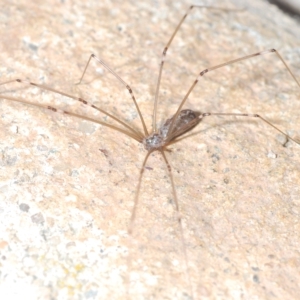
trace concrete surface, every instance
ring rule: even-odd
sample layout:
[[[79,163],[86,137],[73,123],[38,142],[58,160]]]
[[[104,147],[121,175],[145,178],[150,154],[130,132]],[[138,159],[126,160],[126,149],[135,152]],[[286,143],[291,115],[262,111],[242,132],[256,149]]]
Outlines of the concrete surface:
[[[174,208],[170,182],[161,155],[155,153],[147,163],[134,230],[134,239],[129,239],[127,231],[141,165],[146,153],[142,146],[128,137],[95,124],[45,111],[37,107],[0,100],[0,227],[0,299],[123,299],[129,290],[128,299],[191,299],[193,293],[194,299],[297,299],[299,294],[300,270],[299,246],[300,188],[300,146],[289,141],[284,148],[284,137],[270,127],[250,118],[207,118],[195,130],[198,134],[172,146],[172,153],[166,153],[172,165],[183,223],[185,242],[183,246]],[[191,1],[94,1],[36,2],[21,1],[9,3],[2,1],[0,54],[1,60],[1,81],[16,78],[28,79],[83,97],[113,113],[141,130],[137,114],[125,89],[97,64],[90,68],[84,85],[76,86],[89,55],[94,53],[105,60],[133,89],[150,131],[153,100],[160,56],[166,42]],[[203,10],[193,11],[169,50],[160,93],[159,122],[172,114],[199,72],[207,67],[262,50],[276,47],[300,81],[300,33],[296,23],[273,6],[259,0],[243,3],[244,11],[229,13]],[[186,106],[206,112],[236,112],[259,113],[292,136],[300,136],[300,90],[274,53],[206,74],[192,93]],[[45,103],[90,115],[95,113],[61,96],[15,84],[0,87],[1,93],[35,102]],[[210,1],[210,5],[234,8],[235,3]],[[183,247],[188,256],[188,275],[186,269]]]

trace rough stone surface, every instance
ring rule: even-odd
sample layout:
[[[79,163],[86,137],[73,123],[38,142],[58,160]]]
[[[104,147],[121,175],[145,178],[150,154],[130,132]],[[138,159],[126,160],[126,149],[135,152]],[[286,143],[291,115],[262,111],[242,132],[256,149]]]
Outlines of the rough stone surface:
[[[251,118],[223,117],[207,117],[194,131],[195,135],[173,145],[167,156],[172,166],[183,225],[184,247],[174,207],[174,199],[166,167],[159,153],[153,154],[146,165],[132,238],[127,233],[141,166],[146,153],[141,145],[129,137],[99,125],[32,106],[0,99],[0,299],[123,299],[129,291],[129,299],[192,299],[192,292],[195,299],[295,299],[299,298],[300,266],[299,250],[300,214],[300,146],[290,141],[284,147],[285,137],[269,126]],[[21,78],[49,86],[63,92],[82,97],[119,117],[141,131],[139,119],[126,89],[96,62],[92,63],[82,85],[76,86],[91,52],[104,59],[133,89],[150,132],[153,101],[161,52],[190,2],[186,1],[86,1],[36,1],[32,4],[22,1],[1,5],[0,81]],[[243,3],[243,12],[223,12],[203,9],[192,11],[169,50],[160,91],[158,122],[171,116],[201,70],[246,55],[273,48],[277,49],[300,81],[300,26],[273,5],[257,0]],[[211,72],[201,78],[185,106],[205,112],[257,113],[294,137],[300,136],[300,89],[275,54],[268,54]],[[23,98],[34,103],[46,104],[105,120],[110,120],[58,94],[16,83],[0,86],[2,95]],[[238,7],[234,3],[211,1],[206,4],[230,8]],[[184,251],[187,257],[188,271],[186,267]]]

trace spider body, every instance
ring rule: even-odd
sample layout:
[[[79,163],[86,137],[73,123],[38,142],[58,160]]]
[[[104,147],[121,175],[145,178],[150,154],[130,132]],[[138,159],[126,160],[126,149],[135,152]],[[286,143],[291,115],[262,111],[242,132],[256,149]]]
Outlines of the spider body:
[[[147,151],[152,151],[164,148],[166,146],[173,141],[178,137],[189,131],[197,125],[200,121],[199,116],[202,115],[198,112],[188,109],[184,109],[186,110],[181,110],[175,120],[175,115],[165,121],[163,125],[159,128],[158,133],[153,133],[147,137],[143,139],[143,145]]]

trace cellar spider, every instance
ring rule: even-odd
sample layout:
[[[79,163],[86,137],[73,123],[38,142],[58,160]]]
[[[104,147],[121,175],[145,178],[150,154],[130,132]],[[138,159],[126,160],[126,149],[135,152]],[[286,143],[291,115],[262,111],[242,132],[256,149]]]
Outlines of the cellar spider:
[[[197,84],[205,74],[214,70],[249,59],[253,57],[271,54],[275,55],[281,61],[296,83],[300,87],[299,82],[279,53],[274,49],[266,50],[254,53],[235,59],[201,70],[196,78],[189,88],[174,114],[165,121],[161,127],[157,127],[157,114],[160,85],[164,64],[168,49],[171,45],[173,40],[187,16],[194,8],[201,8],[204,6],[192,5],[187,12],[182,18],[177,26],[163,51],[155,93],[152,124],[152,132],[149,132],[135,98],[134,92],[131,86],[126,83],[109,65],[100,58],[93,54],[90,57],[79,81],[79,85],[83,80],[91,61],[93,60],[100,64],[114,76],[128,91],[138,113],[142,126],[142,131],[134,128],[117,118],[108,112],[90,103],[88,100],[62,92],[48,86],[22,79],[15,79],[2,82],[1,85],[6,85],[14,82],[31,86],[37,87],[43,90],[62,95],[79,102],[84,105],[89,106],[117,122],[119,126],[114,125],[92,118],[88,117],[49,105],[36,104],[23,99],[0,95],[2,99],[28,104],[50,110],[56,113],[61,113],[96,123],[117,131],[142,144],[147,151],[147,153],[142,164],[139,177],[132,211],[128,228],[128,232],[131,237],[134,233],[134,228],[140,196],[141,185],[147,161],[150,155],[154,152],[159,152],[162,156],[167,168],[171,185],[174,204],[182,242],[182,249],[184,254],[187,276],[189,281],[188,268],[188,256],[185,245],[185,241],[182,223],[182,217],[180,214],[180,202],[177,197],[176,192],[172,169],[167,157],[166,152],[170,151],[169,146],[182,140],[188,132],[198,125],[204,118],[216,116],[233,116],[245,118],[257,119],[263,123],[284,135],[287,139],[299,144],[299,141],[289,135],[260,115],[256,114],[223,112],[202,112],[184,108],[189,96]],[[190,282],[190,294],[193,295],[192,286]]]

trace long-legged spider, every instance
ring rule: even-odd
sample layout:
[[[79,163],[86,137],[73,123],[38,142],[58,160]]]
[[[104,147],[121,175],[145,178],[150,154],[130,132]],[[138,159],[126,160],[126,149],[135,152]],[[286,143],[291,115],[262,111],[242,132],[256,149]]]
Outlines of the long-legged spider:
[[[56,112],[67,114],[85,120],[94,122],[118,131],[143,144],[148,152],[143,162],[138,183],[137,190],[129,226],[129,233],[133,235],[133,227],[136,216],[136,211],[138,207],[139,195],[143,175],[148,157],[152,152],[156,151],[160,152],[168,168],[173,194],[181,236],[187,271],[188,269],[188,260],[185,246],[184,235],[181,221],[180,210],[180,203],[177,198],[175,186],[171,167],[165,154],[167,147],[181,140],[181,136],[196,126],[204,118],[210,116],[230,116],[256,118],[275,129],[286,137],[298,143],[299,142],[290,136],[261,116],[256,114],[244,113],[216,112],[198,112],[191,110],[184,109],[183,107],[194,87],[201,78],[207,73],[216,69],[258,56],[274,53],[284,65],[297,84],[300,86],[298,81],[278,52],[273,49],[263,51],[252,54],[236,59],[202,70],[196,79],[192,84],[175,113],[163,126],[158,129],[156,120],[157,104],[159,93],[160,79],[162,74],[164,62],[167,51],[186,16],[186,14],[181,20],[163,51],[163,56],[160,67],[159,77],[157,83],[153,116],[153,131],[150,135],[137,104],[131,87],[125,82],[102,60],[92,54],[85,68],[80,81],[83,79],[90,62],[92,58],[97,61],[120,81],[128,90],[134,102],[140,118],[143,130],[141,131],[131,127],[109,113],[81,98],[75,97],[44,85],[21,79],[16,79],[3,82],[1,85],[8,84],[14,82],[28,84],[55,93],[68,97],[85,105],[90,106],[118,122],[123,128],[100,121],[95,119],[80,115],[48,105],[34,104],[22,99],[5,96],[0,97],[4,99],[33,105],[47,109]],[[198,6],[191,6],[189,11]]]

